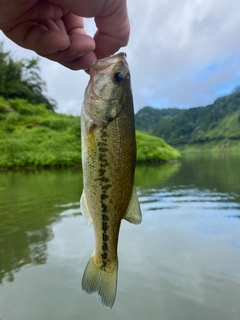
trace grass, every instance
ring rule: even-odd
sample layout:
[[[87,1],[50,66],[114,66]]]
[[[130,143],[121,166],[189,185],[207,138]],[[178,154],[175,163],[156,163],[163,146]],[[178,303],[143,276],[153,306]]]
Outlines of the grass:
[[[163,139],[148,135],[148,134],[138,131],[136,131],[137,151],[137,161],[140,162],[155,162],[160,161],[158,160],[165,161],[176,160],[181,158],[179,151],[167,144]]]
[[[21,99],[5,100],[0,97],[0,168],[25,167],[57,167],[81,165],[81,148],[80,125],[80,118],[72,116],[55,113],[46,109],[43,104],[37,105],[33,105]],[[141,132],[136,132],[137,148],[137,161],[141,163],[148,162],[156,162],[173,160],[181,157],[179,152],[167,144],[164,140]]]

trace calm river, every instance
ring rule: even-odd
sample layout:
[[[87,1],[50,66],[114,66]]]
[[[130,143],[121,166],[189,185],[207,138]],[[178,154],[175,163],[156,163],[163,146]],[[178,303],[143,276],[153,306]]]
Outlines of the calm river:
[[[157,166],[137,167],[135,180],[143,215],[143,223],[138,226],[123,221],[120,234],[119,247],[119,266],[118,289],[115,305],[111,311],[101,305],[96,295],[88,295],[81,291],[81,278],[87,262],[92,253],[94,242],[92,226],[87,225],[79,210],[79,200],[82,189],[82,172],[78,169],[43,171],[0,172],[0,320],[148,320],[240,320],[240,156],[221,153],[208,156],[186,156],[181,163]]]

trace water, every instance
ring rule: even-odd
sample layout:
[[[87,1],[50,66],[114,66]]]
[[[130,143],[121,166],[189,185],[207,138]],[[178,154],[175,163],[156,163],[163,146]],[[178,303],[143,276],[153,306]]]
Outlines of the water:
[[[81,291],[81,278],[87,262],[92,252],[94,243],[92,227],[87,225],[79,210],[79,199],[82,189],[82,176],[80,170],[0,172],[0,320],[87,320],[91,319],[98,320],[144,320],[148,319],[177,320],[240,320],[240,168],[240,157],[227,154],[215,154],[210,156],[189,156],[180,163],[149,167],[138,167],[136,173],[136,183],[143,215],[143,223],[137,227],[123,220],[119,244],[119,257],[120,261],[117,298],[113,310],[108,310],[101,305],[96,295],[88,295]]]

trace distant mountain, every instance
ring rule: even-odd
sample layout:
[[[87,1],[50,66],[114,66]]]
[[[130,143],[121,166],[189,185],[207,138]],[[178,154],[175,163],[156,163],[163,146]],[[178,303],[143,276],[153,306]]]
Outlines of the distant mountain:
[[[237,89],[234,93],[217,99],[214,103],[205,107],[198,107],[187,109],[164,109],[160,110],[149,107],[146,107],[140,110],[135,116],[136,129],[147,132],[164,139],[171,145],[192,144],[212,141],[215,140],[223,140],[240,139],[240,90]]]
[[[148,133],[153,134],[153,129],[158,125],[159,119],[163,119],[168,120],[172,117],[179,114],[182,110],[176,108],[160,109],[156,109],[149,106],[147,106],[143,108],[135,115],[135,122],[136,130],[140,130]]]

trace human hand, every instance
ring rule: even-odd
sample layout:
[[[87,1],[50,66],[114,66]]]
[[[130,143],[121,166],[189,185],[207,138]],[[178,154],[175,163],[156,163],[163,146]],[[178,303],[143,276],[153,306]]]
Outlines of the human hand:
[[[97,59],[111,55],[127,44],[130,30],[126,4],[126,0],[39,0],[0,0],[0,28],[6,36],[19,45],[25,48],[33,50],[38,54],[51,60],[56,61],[65,66],[73,70],[86,69],[92,65]],[[83,17],[94,17],[97,29],[94,39],[85,33]]]

